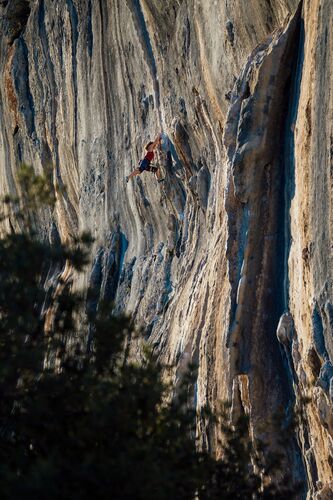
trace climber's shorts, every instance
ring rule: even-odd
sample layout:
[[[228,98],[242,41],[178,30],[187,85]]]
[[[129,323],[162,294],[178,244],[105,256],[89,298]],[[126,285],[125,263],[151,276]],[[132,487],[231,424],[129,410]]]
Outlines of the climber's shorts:
[[[149,160],[145,159],[144,159],[142,160],[141,160],[139,164],[139,168],[140,172],[142,172],[149,169],[150,165],[150,164]]]
[[[154,173],[158,170],[157,167],[151,166],[149,160],[148,161],[145,157],[144,159],[140,161],[139,165],[139,169],[141,173],[146,170]]]

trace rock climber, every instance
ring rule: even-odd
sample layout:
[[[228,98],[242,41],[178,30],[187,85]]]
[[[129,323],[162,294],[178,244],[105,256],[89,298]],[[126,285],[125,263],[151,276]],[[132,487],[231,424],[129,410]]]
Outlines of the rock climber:
[[[155,174],[159,183],[165,180],[161,178],[161,173],[159,168],[151,165],[151,163],[154,158],[154,150],[160,145],[161,141],[161,134],[158,134],[154,142],[151,141],[144,147],[147,152],[143,159],[139,162],[139,166],[128,176],[126,176],[126,182],[128,182],[131,178],[141,174],[142,172],[147,171],[151,172]]]

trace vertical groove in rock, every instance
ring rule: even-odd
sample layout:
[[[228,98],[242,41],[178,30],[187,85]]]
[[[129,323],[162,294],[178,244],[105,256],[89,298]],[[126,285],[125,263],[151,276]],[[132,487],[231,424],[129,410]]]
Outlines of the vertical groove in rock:
[[[290,212],[291,202],[295,194],[295,140],[294,133],[296,122],[300,96],[300,89],[302,76],[302,72],[304,60],[304,21],[301,16],[299,31],[298,42],[295,46],[296,51],[294,61],[294,65],[291,78],[290,87],[288,94],[289,103],[284,135],[284,185],[284,257],[283,268],[284,282],[283,287],[284,291],[283,304],[284,310],[289,310],[289,287],[288,264],[291,242]]]
[[[288,95],[291,82],[296,78],[293,74],[298,54],[301,4],[296,13],[284,30],[277,31],[255,50],[235,86],[226,126],[225,143],[228,152],[230,173],[226,206],[229,219],[229,236],[227,253],[229,261],[229,277],[231,285],[230,330],[227,345],[231,352],[231,377],[247,375],[251,422],[255,434],[260,435],[260,422],[267,422],[279,408],[284,408],[285,420],[289,419],[293,396],[292,380],[288,371],[287,361],[277,340],[276,333],[279,319],[287,305],[285,301],[285,253],[288,242],[284,233],[285,205],[285,182],[286,160],[283,155],[286,129],[288,125]],[[304,479],[304,474],[300,453],[294,439],[286,453],[286,459],[294,472],[294,480]],[[289,106],[294,104],[292,94]],[[264,405],[261,395],[266,394]]]

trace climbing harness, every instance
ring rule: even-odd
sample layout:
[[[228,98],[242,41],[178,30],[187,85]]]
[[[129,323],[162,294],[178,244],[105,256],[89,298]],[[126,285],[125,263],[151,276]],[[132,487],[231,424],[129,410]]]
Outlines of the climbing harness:
[[[146,170],[155,174],[159,168],[159,166],[156,162],[154,163],[150,163],[149,167]]]

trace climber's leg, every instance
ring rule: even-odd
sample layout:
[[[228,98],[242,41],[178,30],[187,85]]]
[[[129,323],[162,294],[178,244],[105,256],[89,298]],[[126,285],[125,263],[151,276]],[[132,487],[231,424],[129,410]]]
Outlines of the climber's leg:
[[[145,157],[144,159],[140,161],[139,166],[127,177],[126,178],[126,183],[131,178],[141,174],[143,171],[148,170],[149,170],[150,164],[150,163]]]
[[[131,178],[141,174],[140,168],[136,168],[134,171],[133,170],[129,176],[126,176],[126,182],[128,182]]]
[[[163,179],[162,176],[160,168],[157,168],[155,172],[155,175],[158,182],[160,182],[164,181],[164,177]]]
[[[159,168],[157,168],[155,173],[157,180],[160,180],[161,178],[161,173]]]

